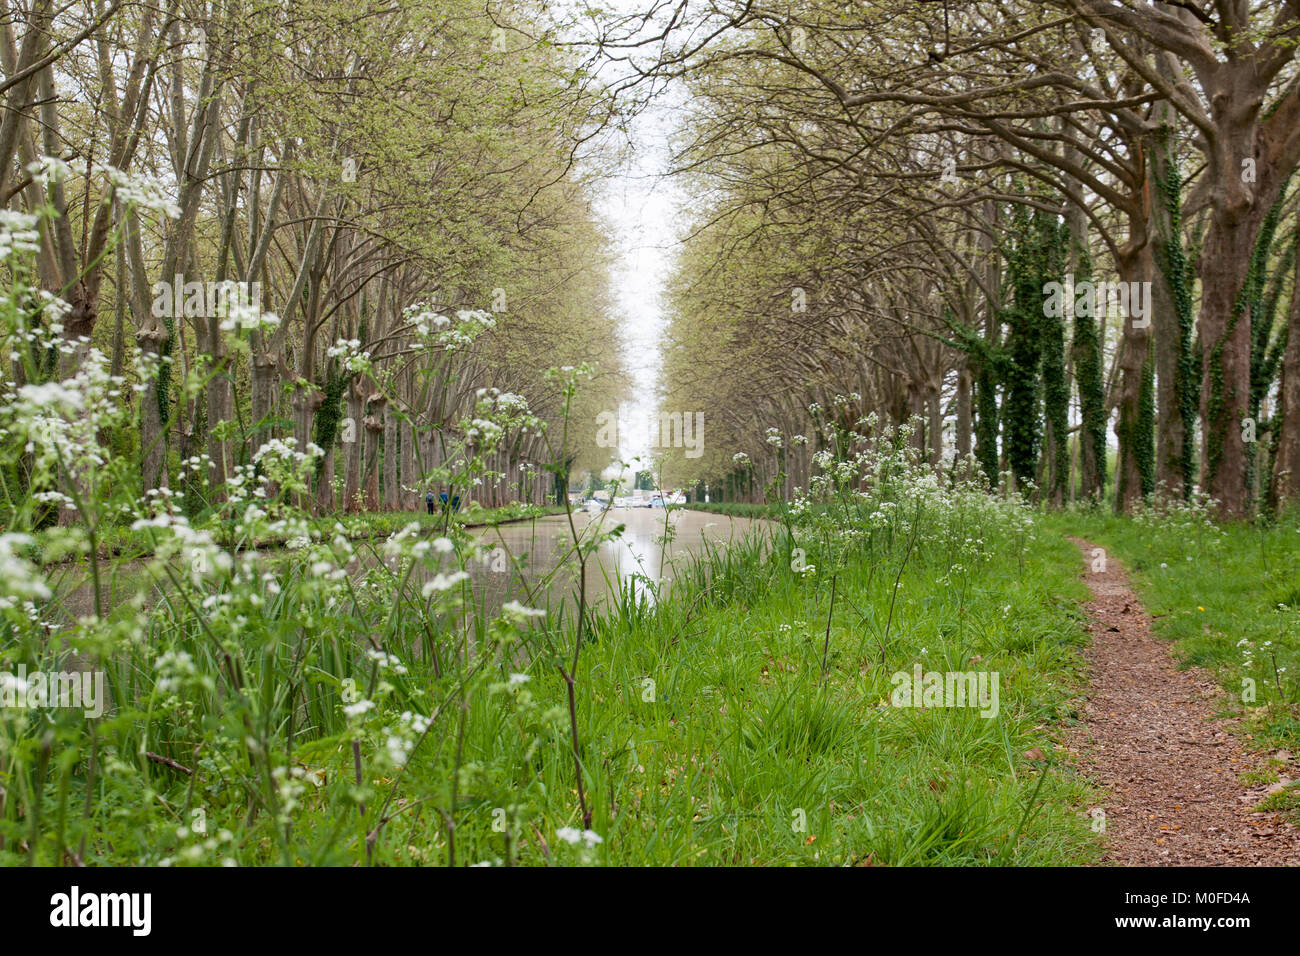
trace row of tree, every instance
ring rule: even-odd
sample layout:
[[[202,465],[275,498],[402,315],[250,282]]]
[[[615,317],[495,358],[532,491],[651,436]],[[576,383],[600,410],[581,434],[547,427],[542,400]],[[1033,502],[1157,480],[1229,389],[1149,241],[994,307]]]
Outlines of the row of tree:
[[[547,367],[593,362],[599,371],[580,399],[579,415],[616,405],[623,379],[608,288],[606,239],[592,206],[597,132],[619,119],[615,103],[576,56],[554,43],[563,26],[534,5],[486,9],[467,0],[426,0],[389,4],[95,0],[66,6],[47,0],[12,0],[1,18],[0,198],[13,213],[39,214],[40,251],[1,264],[8,286],[24,280],[67,304],[32,315],[65,339],[34,377],[65,380],[99,351],[126,380],[136,413],[132,429],[108,437],[118,455],[138,463],[136,491],[183,487],[192,510],[219,503],[228,478],[269,440],[293,438],[301,450],[313,441],[325,454],[311,494],[319,511],[423,507],[425,477],[461,447],[484,388],[526,397],[531,415],[558,425],[564,391],[544,376]],[[551,453],[538,428],[519,428],[506,435],[488,461],[494,476],[470,494],[487,505],[552,495]],[[565,466],[594,447],[587,432],[571,430]],[[24,384],[34,373],[14,360],[7,389]]]
[[[1199,487],[1231,518],[1281,506],[1300,497],[1300,295],[1295,167],[1300,159],[1300,4],[1290,0],[969,0],[832,2],[715,2],[697,15],[673,5],[684,40],[637,50],[642,74],[682,78],[691,90],[677,167],[696,187],[699,213],[678,264],[666,376],[669,407],[705,409],[710,430],[708,455],[676,463],[683,473],[752,495],[780,470],[805,487],[818,449],[850,454],[842,438],[920,419],[911,440],[936,463],[972,454],[992,481],[1004,472],[1054,502],[1112,494],[1120,511],[1158,491],[1181,497]]]

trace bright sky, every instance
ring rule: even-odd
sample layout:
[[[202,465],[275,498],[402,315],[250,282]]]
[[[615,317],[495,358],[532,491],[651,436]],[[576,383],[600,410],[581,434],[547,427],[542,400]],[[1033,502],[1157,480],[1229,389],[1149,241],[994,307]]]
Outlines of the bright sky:
[[[649,454],[652,422],[657,424],[657,395],[662,358],[660,347],[666,327],[663,298],[678,235],[676,222],[681,196],[673,181],[663,178],[670,158],[671,109],[659,101],[632,120],[631,145],[626,163],[608,183],[597,207],[612,231],[618,258],[612,276],[626,361],[633,383],[633,400],[620,410],[619,436],[622,459]]]
[[[662,364],[661,344],[667,326],[663,298],[679,236],[680,211],[685,202],[675,182],[664,177],[670,161],[670,140],[675,124],[674,112],[683,105],[680,91],[672,88],[638,112],[630,126],[625,163],[609,180],[596,206],[612,232],[618,258],[612,277],[625,360],[633,383],[633,397],[620,411],[620,455],[625,462],[645,455],[641,467],[649,467],[649,456],[657,430],[659,377]],[[609,0],[605,6],[614,15],[640,14],[649,5],[643,0]],[[627,65],[610,63],[607,79],[627,78]],[[636,466],[623,477],[632,480]],[[648,48],[639,55],[649,56]]]

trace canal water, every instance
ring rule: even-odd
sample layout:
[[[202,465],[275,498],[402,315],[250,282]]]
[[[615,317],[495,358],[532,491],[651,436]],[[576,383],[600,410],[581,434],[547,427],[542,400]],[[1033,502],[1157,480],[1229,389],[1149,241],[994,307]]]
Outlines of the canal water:
[[[483,593],[491,607],[530,593],[535,606],[553,605],[576,594],[578,569],[572,551],[575,530],[580,541],[590,541],[622,525],[622,533],[599,544],[587,566],[586,601],[596,605],[623,590],[630,590],[634,598],[652,603],[671,586],[674,575],[708,548],[726,548],[748,534],[765,533],[765,522],[690,511],[641,508],[616,508],[594,514],[576,512],[571,531],[568,518],[563,515],[482,530],[477,534],[488,555],[467,567],[473,577],[476,596]],[[529,556],[523,575],[510,572],[508,554]],[[562,564],[561,574],[552,573]]]
[[[767,521],[677,509],[615,508],[594,514],[575,512],[572,529],[567,515],[557,515],[492,527],[471,528],[470,533],[479,540],[483,554],[467,564],[476,601],[492,614],[512,599],[531,607],[554,608],[577,594],[577,563],[572,554],[574,531],[586,543],[622,525],[621,534],[601,542],[589,558],[585,591],[588,603],[596,606],[628,588],[637,599],[653,603],[670,587],[675,573],[708,548],[726,548],[748,534],[766,534]],[[108,609],[140,596],[147,606],[158,603],[163,594],[139,561],[120,561],[100,570]],[[49,583],[68,619],[93,612],[93,591],[88,567],[80,565],[52,569]],[[349,570],[360,581],[372,572],[376,557],[364,558]],[[262,553],[271,567],[280,552],[269,550]],[[364,555],[371,549],[357,541],[358,553]],[[375,551],[382,554],[382,542],[375,542]]]

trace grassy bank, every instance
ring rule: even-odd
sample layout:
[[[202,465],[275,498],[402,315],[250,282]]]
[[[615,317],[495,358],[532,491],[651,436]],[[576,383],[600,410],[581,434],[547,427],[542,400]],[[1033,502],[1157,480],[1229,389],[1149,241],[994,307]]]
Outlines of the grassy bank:
[[[593,827],[607,837],[597,858],[618,864],[1073,864],[1092,859],[1093,846],[1081,819],[1087,792],[1064,767],[1043,775],[1044,765],[1024,755],[1051,757],[1054,728],[1069,713],[1080,627],[1064,595],[1076,594],[1077,555],[1053,541],[1028,541],[1023,563],[967,558],[968,569],[952,575],[953,557],[936,527],[905,563],[906,540],[875,541],[839,558],[801,537],[812,571],[793,572],[781,550],[764,563],[751,548],[717,556],[690,588],[680,588],[657,613],[625,611],[601,624],[587,679],[604,686],[591,698],[584,735],[609,742],[601,749],[619,755],[595,774],[598,811]],[[926,671],[996,670],[1001,676],[1000,713],[989,720],[972,709],[891,707],[892,674],[918,664]],[[479,829],[479,855],[500,858],[500,841]],[[1013,548],[1017,542],[985,530],[984,546]],[[900,584],[891,623],[888,596]]]
[[[766,504],[759,504],[732,502],[712,502],[708,503],[700,502],[684,506],[692,510],[735,517],[772,518],[778,517],[785,507]]]
[[[0,862],[283,864],[1069,864],[1095,859],[1096,845],[1087,825],[1088,791],[1053,748],[1078,686],[1078,553],[1058,536],[1036,534],[1028,510],[967,489],[942,489],[899,459],[868,495],[830,486],[794,509],[794,534],[705,553],[655,606],[626,594],[601,617],[510,604],[495,620],[474,607],[462,569],[477,551],[462,528],[435,540],[415,523],[384,540],[301,540],[272,566],[255,553],[230,554],[181,521],[157,520],[151,573],[167,584],[168,600],[148,610],[130,603],[48,632],[36,601],[7,608],[3,666],[54,671],[86,666],[105,675],[108,700],[101,716],[70,708],[5,709],[0,766],[8,795],[0,815]],[[927,697],[914,708],[896,694],[914,670],[996,679],[996,693],[977,702]],[[601,538],[577,541],[563,572],[575,575]],[[188,575],[171,559],[182,549],[207,555]]]

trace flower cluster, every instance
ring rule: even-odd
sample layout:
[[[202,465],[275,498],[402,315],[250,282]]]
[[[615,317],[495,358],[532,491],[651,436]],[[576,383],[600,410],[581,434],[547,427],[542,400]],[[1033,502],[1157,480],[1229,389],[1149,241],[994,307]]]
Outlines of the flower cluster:
[[[18,602],[49,599],[51,593],[40,571],[20,553],[35,542],[30,535],[15,533],[2,533],[0,537],[0,610],[6,610],[15,606]]]
[[[46,492],[65,505],[72,505],[71,488],[61,476],[65,475],[75,481],[87,482],[107,464],[107,452],[100,443],[100,431],[119,422],[128,413],[122,398],[123,379],[109,374],[108,362],[100,352],[92,349],[73,377],[62,381],[23,384],[14,390],[10,400],[0,406],[0,438],[18,438],[32,463],[30,487],[33,493]]]
[[[0,258],[7,259],[17,253],[33,253],[39,251],[40,241],[38,229],[39,219],[38,215],[0,209]]]
[[[404,318],[422,341],[448,352],[452,352],[472,344],[480,334],[495,327],[496,321],[491,312],[484,310],[457,310],[454,321],[425,303],[408,306],[403,312]]]
[[[117,199],[125,205],[146,209],[161,213],[170,218],[179,218],[181,214],[180,208],[171,198],[166,188],[155,179],[145,176],[134,176],[112,167],[104,167]]]
[[[371,364],[371,353],[362,349],[360,339],[339,339],[337,343],[327,349],[327,356],[339,360],[341,366],[352,373],[364,373],[370,370]]]

